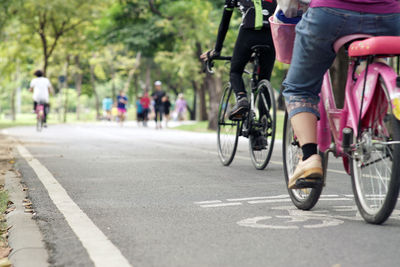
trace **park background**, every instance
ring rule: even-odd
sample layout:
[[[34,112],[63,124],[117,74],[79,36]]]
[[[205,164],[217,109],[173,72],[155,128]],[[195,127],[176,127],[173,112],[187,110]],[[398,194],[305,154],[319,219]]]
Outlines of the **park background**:
[[[174,102],[178,93],[183,93],[188,104],[188,119],[198,121],[200,126],[206,129],[215,129],[217,125],[216,116],[221,93],[229,78],[229,65],[222,62],[216,63],[215,73],[211,75],[203,72],[203,65],[199,58],[200,54],[214,47],[218,28],[222,14],[224,1],[220,0],[67,0],[0,0],[0,126],[5,127],[24,124],[34,124],[35,116],[32,112],[32,96],[28,89],[34,70],[43,69],[55,89],[55,95],[51,99],[50,123],[63,123],[79,121],[94,121],[102,118],[102,98],[109,96],[114,97],[123,89],[129,97],[128,121],[136,119],[135,104],[137,97],[147,91],[152,93],[154,81],[159,80],[163,81],[163,88]],[[222,54],[231,55],[241,21],[240,12],[236,11],[231,23]],[[278,95],[288,65],[276,62],[271,82]]]

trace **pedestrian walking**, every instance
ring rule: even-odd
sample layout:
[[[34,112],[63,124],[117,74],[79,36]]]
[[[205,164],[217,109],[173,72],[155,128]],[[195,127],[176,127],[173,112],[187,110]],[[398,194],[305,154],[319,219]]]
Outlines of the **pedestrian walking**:
[[[140,123],[144,124],[144,111],[143,107],[141,103],[142,96],[140,94],[137,98],[136,102],[136,106],[137,122],[139,127],[140,125]]]
[[[140,103],[143,109],[143,126],[146,127],[147,127],[147,122],[149,118],[150,108],[151,99],[150,98],[148,93],[146,92],[145,92],[143,97],[141,98]]]
[[[162,100],[163,107],[163,111],[165,120],[165,126],[167,129],[168,125],[168,122],[170,118],[170,115],[171,103],[168,95],[165,95]]]
[[[180,121],[182,121],[186,119],[187,105],[187,103],[185,99],[184,100],[184,96],[181,92],[178,96],[178,99],[176,100],[175,107],[175,111],[177,115],[177,119]]]
[[[127,107],[128,99],[124,91],[120,91],[119,95],[117,97],[118,118],[118,120],[122,126],[124,121],[126,117]]]
[[[103,110],[103,118],[109,121],[111,120],[111,110],[113,105],[113,101],[111,97],[108,96],[104,98],[102,102]]]
[[[154,101],[154,107],[155,117],[156,129],[160,129],[163,127],[161,126],[163,111],[163,106],[162,99],[165,95],[165,93],[162,89],[162,85],[161,81],[156,81],[154,85],[155,85],[155,90],[152,95],[152,97]]]

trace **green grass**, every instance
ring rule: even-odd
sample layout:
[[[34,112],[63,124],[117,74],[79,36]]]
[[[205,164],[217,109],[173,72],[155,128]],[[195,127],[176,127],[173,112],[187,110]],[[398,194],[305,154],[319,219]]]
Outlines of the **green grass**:
[[[7,208],[8,200],[8,192],[3,189],[5,188],[1,188],[0,191],[0,232],[0,239],[2,242],[3,244],[5,241],[3,235],[6,231],[7,233],[7,224],[4,219],[5,215],[4,215]]]
[[[186,131],[197,132],[215,132],[215,131],[208,129],[208,121],[200,121],[190,125],[182,125],[174,128],[174,129]],[[283,130],[284,116],[284,112],[282,111],[278,111],[277,114],[276,136],[276,139],[282,139],[283,137]]]
[[[174,129],[186,131],[197,132],[215,132],[215,131],[208,129],[208,121],[199,121],[194,124],[186,125],[181,125],[172,129]]]
[[[36,114],[30,113],[24,113],[22,114],[18,114],[16,120],[17,121],[13,121],[8,118],[0,118],[0,129],[23,126],[32,126],[36,125]],[[87,113],[83,113],[81,114],[79,122],[94,122],[95,120],[95,114],[94,112],[91,112]],[[51,114],[48,117],[48,123],[50,124],[54,124],[63,123],[62,118],[63,120],[63,115],[60,122],[58,115],[53,113],[49,113]],[[68,113],[67,116],[67,123],[71,123],[78,122],[77,118],[75,113]]]

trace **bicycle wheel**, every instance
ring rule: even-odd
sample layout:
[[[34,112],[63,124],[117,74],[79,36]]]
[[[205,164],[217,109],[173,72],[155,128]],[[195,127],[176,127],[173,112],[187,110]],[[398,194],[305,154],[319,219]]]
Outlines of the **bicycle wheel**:
[[[299,161],[302,157],[302,151],[298,143],[295,138],[294,134],[287,112],[286,112],[284,120],[283,145],[283,153],[284,173],[286,184],[288,186],[289,177],[293,174],[296,167]],[[288,189],[288,192],[293,203],[297,208],[304,210],[309,210],[314,207],[318,200],[321,194],[322,190],[322,185],[314,188],[292,189]]]
[[[375,96],[378,104],[374,110],[369,110],[371,115],[375,115],[371,122],[369,127],[362,127],[360,138],[357,141],[352,152],[351,163],[351,168],[352,186],[357,206],[361,215],[367,222],[375,224],[381,224],[390,216],[396,204],[399,192],[400,182],[400,169],[398,164],[400,161],[400,144],[393,143],[400,140],[400,123],[395,117],[392,112],[390,101],[387,97],[387,88],[383,80],[380,80],[380,89]]]
[[[229,113],[232,108],[235,104],[235,96],[233,90],[229,84],[225,89],[222,96],[219,107],[218,117],[217,141],[219,158],[224,166],[228,166],[233,161],[236,151],[237,146],[240,127],[239,128],[240,121],[233,121],[229,119]]]
[[[257,93],[254,104],[255,110],[254,110],[252,126],[252,133],[249,137],[249,149],[252,162],[256,169],[261,170],[265,169],[270,160],[274,145],[276,126],[276,103],[273,89],[269,81],[263,80],[259,82],[257,89]],[[260,135],[265,139],[267,144],[265,148],[255,150],[253,144]]]
[[[37,115],[37,121],[36,128],[38,132],[41,132],[43,127],[43,119],[41,115]]]

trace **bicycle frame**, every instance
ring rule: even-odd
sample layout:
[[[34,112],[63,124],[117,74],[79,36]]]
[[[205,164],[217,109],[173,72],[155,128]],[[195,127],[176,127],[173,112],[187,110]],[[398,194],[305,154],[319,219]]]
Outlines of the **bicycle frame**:
[[[36,110],[37,118],[40,118],[44,116],[44,104],[38,103],[36,107]]]
[[[335,102],[329,71],[325,74],[321,90],[319,107],[320,117],[317,130],[318,138],[318,145],[321,152],[333,152],[336,157],[343,157],[343,161],[345,169],[349,173],[349,168],[346,156],[342,146],[344,128],[351,128],[356,137],[358,133],[358,130],[361,102],[366,70],[362,71],[359,75],[354,72],[358,65],[356,60],[351,60],[349,66],[345,91],[345,100],[343,109],[338,109]],[[400,120],[400,88],[396,87],[396,82],[397,74],[392,68],[385,64],[380,62],[370,63],[368,67],[367,79],[361,117],[361,126],[366,126],[370,125],[377,120],[383,120],[384,114],[378,111],[387,108],[391,103],[396,118]],[[383,89],[378,86],[380,78],[384,80],[388,88]],[[386,96],[390,99],[390,103],[386,100]]]

